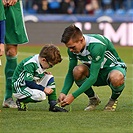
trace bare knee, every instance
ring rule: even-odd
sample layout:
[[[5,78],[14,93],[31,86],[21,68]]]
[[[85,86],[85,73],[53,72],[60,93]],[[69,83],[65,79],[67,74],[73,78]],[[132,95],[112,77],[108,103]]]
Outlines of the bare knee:
[[[118,87],[122,85],[124,82],[124,76],[121,72],[117,70],[114,70],[110,72],[109,76],[109,80],[114,87]]]
[[[79,80],[83,79],[89,75],[89,70],[87,66],[83,64],[76,66],[73,70],[73,75],[75,80]]]
[[[13,57],[17,55],[17,45],[6,45],[5,48],[5,52],[6,56],[9,56]]]

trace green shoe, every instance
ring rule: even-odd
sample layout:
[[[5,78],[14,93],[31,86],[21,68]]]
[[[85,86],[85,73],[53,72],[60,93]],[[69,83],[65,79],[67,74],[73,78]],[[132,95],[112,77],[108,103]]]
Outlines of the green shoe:
[[[26,111],[27,109],[27,107],[25,103],[21,102],[17,99],[16,103],[18,108],[18,111]]]

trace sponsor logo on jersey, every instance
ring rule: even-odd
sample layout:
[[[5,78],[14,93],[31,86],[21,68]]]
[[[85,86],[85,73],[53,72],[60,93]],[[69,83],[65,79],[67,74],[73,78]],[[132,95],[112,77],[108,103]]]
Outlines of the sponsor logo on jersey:
[[[32,74],[28,73],[27,74],[26,76],[29,78],[32,78],[33,77]]]

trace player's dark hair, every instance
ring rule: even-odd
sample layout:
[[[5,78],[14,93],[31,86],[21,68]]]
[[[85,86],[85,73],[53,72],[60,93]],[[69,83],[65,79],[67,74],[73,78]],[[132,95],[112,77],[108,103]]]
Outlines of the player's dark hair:
[[[61,55],[59,50],[58,47],[54,46],[56,45],[50,44],[45,44],[45,45],[42,49],[39,54],[40,57],[44,58],[49,62],[50,62],[54,65],[62,61]]]
[[[68,43],[70,39],[72,39],[76,41],[78,41],[79,37],[81,37],[83,35],[80,29],[73,24],[71,25],[66,28],[65,29],[63,34],[62,35],[61,42],[66,43],[64,44]]]

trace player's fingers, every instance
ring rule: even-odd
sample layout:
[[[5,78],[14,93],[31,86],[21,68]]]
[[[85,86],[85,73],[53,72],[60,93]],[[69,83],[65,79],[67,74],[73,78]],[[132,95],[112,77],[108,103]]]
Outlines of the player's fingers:
[[[51,92],[50,95],[53,91],[53,90],[52,88],[50,92]]]
[[[8,3],[9,6],[11,6],[15,5],[17,1],[15,0],[9,0]]]
[[[51,88],[48,92],[48,94],[51,94],[53,91]]]
[[[62,101],[60,102],[62,107],[65,107],[66,105],[70,105],[65,101]]]
[[[59,99],[58,97],[58,103],[62,102],[61,101],[60,97]]]
[[[5,0],[3,0],[3,5],[6,6],[7,5],[7,1]]]

